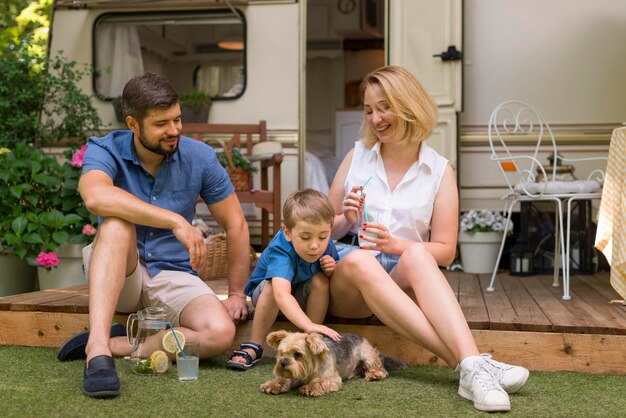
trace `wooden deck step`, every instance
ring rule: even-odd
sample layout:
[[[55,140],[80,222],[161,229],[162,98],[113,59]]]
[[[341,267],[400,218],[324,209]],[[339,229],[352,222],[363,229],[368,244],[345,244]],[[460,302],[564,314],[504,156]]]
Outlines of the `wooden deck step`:
[[[494,354],[499,360],[523,365],[533,370],[570,370],[597,373],[626,373],[626,357],[623,352],[626,345],[626,307],[609,285],[609,277],[607,272],[586,276],[576,276],[571,279],[572,300],[563,302],[561,288],[552,288],[552,276],[515,277],[501,272],[496,282],[496,290],[491,293],[485,292],[490,276],[445,271],[445,275],[457,297],[480,350]],[[48,290],[0,298],[0,344],[56,347],[69,336],[88,327],[88,290],[86,286],[76,286],[71,288]],[[341,332],[353,332],[367,337],[382,351],[415,364],[443,364],[441,360],[411,341],[393,332],[374,317],[362,319],[345,319],[328,316],[325,322]],[[250,337],[251,320],[239,323],[233,348]],[[219,297],[225,298],[228,291],[227,280],[216,280],[209,283]],[[274,324],[274,329],[295,329],[283,319]],[[126,315],[119,314],[114,318],[125,324]],[[273,355],[268,348],[267,355]]]

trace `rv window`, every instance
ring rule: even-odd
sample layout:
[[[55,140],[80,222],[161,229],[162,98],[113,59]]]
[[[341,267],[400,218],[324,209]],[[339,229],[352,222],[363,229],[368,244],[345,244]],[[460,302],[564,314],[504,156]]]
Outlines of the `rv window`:
[[[196,91],[206,92],[217,100],[235,99],[243,94],[246,84],[246,27],[243,12],[220,9],[189,13],[179,12],[139,13],[109,13],[101,15],[94,24],[93,64],[97,70],[93,80],[94,90],[103,99],[113,99],[121,96],[123,87],[130,78],[146,71],[158,73],[168,79],[181,94]]]

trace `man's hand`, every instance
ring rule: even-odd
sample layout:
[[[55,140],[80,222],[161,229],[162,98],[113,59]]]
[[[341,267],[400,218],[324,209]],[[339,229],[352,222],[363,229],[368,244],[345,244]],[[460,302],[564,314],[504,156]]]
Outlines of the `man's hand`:
[[[206,245],[202,236],[198,233],[196,229],[183,218],[180,218],[183,220],[171,230],[176,237],[185,247],[189,253],[191,267],[194,271],[199,272],[203,270],[206,260],[206,251],[207,253]]]
[[[332,256],[328,255],[325,255],[320,258],[319,262],[322,269],[326,276],[331,277],[334,271],[336,264],[336,263]]]
[[[229,294],[228,298],[222,302],[225,308],[235,323],[241,320],[246,320],[248,315],[248,308],[246,298],[243,294]]]

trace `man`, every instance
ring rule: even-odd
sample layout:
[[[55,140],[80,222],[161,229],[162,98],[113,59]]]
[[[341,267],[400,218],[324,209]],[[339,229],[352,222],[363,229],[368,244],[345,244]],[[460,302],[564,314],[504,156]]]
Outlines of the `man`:
[[[130,80],[123,89],[122,100],[129,131],[114,131],[101,138],[89,138],[78,189],[88,210],[101,218],[95,242],[82,251],[89,284],[89,315],[90,331],[74,335],[59,348],[58,358],[63,361],[86,357],[83,387],[85,395],[96,397],[119,395],[120,386],[112,356],[127,356],[131,351],[123,327],[111,323],[114,311],[133,312],[148,306],[159,306],[166,309],[169,321],[188,338],[200,342],[200,356],[206,358],[222,353],[231,346],[235,335],[235,321],[247,319],[247,306],[243,291],[249,274],[249,236],[247,224],[230,180],[209,145],[181,136],[181,113],[178,94],[168,81],[153,73],[145,73]],[[204,268],[206,249],[203,239],[191,224],[195,211],[195,203],[198,195],[204,200],[217,223],[226,231],[229,267],[229,297],[221,303],[213,292],[194,272]]]

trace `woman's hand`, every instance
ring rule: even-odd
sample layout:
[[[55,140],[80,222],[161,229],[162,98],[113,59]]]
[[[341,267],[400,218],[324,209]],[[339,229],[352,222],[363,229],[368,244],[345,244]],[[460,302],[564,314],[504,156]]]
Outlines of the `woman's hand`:
[[[364,199],[360,192],[363,190],[363,186],[353,186],[350,192],[344,198],[342,204],[342,210],[346,219],[348,223],[354,224],[357,220],[358,212],[362,210],[362,207]]]
[[[327,336],[333,340],[338,341],[341,339],[341,335],[336,331],[326,326],[320,324],[316,324],[312,323],[311,325],[302,331],[309,333],[318,333]]]
[[[395,245],[397,240],[390,233],[388,229],[384,224],[373,222],[368,222],[363,224],[363,228],[358,231],[361,240],[374,243],[376,245],[370,246],[361,246],[360,249],[374,250],[389,254],[394,254]],[[372,237],[366,234],[376,234],[376,237]]]
[[[328,255],[324,255],[319,260],[321,268],[326,276],[331,277],[334,271],[336,264],[336,263],[332,256]]]

